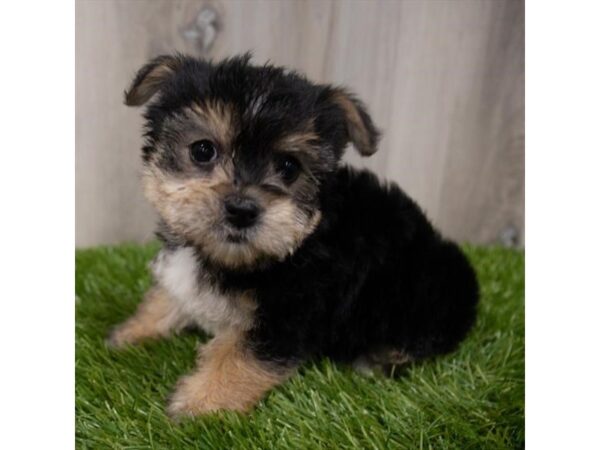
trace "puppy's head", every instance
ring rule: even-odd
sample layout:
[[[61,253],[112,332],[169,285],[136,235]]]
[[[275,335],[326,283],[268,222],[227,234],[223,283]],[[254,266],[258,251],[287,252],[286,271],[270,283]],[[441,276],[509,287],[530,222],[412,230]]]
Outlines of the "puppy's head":
[[[344,89],[311,83],[298,74],[270,66],[251,66],[248,56],[230,59],[217,64],[178,55],[158,57],[140,69],[125,97],[126,105],[139,106],[152,99],[146,111],[146,143],[143,149],[145,166],[143,180],[145,193],[171,231],[182,239],[195,245],[216,264],[232,268],[253,266],[258,261],[283,258],[292,253],[319,223],[321,216],[319,200],[322,188],[334,173],[346,145],[351,141],[362,155],[375,153],[378,133],[362,104]]]

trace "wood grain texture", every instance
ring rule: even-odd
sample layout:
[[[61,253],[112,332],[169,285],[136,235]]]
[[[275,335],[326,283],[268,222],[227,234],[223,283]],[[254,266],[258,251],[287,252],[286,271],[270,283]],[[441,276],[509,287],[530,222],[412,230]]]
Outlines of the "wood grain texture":
[[[367,103],[374,119],[385,133],[378,154],[364,160],[349,148],[346,159],[354,165],[369,167],[385,178],[396,181],[421,204],[430,218],[445,234],[461,241],[493,244],[506,229],[516,230],[516,244],[522,244],[524,221],[524,6],[522,0],[379,0],[365,1],[289,0],[242,0],[220,1],[161,0],[101,1],[79,0],[76,5],[76,244],[82,246],[151,238],[155,216],[142,198],[138,177],[140,166],[141,126],[140,111],[122,106],[122,93],[138,67],[157,54],[178,51],[216,59],[251,50],[257,63],[270,61],[302,70],[313,80],[347,85]],[[201,38],[193,39],[197,15],[208,8],[216,13],[214,42],[206,49]]]

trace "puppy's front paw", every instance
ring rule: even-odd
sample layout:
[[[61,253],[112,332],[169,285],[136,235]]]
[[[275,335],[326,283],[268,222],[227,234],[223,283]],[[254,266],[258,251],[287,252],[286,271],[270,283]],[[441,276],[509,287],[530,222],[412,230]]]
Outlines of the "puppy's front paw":
[[[194,391],[187,386],[180,385],[170,397],[167,408],[167,413],[171,419],[178,420],[187,417],[191,417],[211,412],[208,408],[205,396]]]
[[[246,412],[250,407],[240,398],[235,398],[235,390],[230,391],[219,385],[211,385],[202,375],[193,375],[181,379],[177,386],[168,403],[167,410],[168,415],[175,420],[187,417],[192,417],[206,414],[222,410],[237,411]]]
[[[105,341],[105,343],[109,348],[120,349],[138,342],[143,338],[143,333],[141,333],[139,327],[134,323],[127,321],[112,329]]]

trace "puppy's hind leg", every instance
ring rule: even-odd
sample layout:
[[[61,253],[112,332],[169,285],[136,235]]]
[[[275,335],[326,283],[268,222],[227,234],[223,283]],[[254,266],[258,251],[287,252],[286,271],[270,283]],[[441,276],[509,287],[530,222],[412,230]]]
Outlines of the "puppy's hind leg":
[[[107,340],[107,344],[111,347],[120,348],[126,345],[132,345],[148,339],[164,337],[168,336],[171,332],[181,330],[187,323],[177,306],[172,300],[164,289],[159,286],[155,286],[146,293],[143,300],[139,305],[136,312],[127,320],[113,329]]]
[[[393,375],[396,367],[403,366],[413,361],[413,358],[405,352],[395,349],[388,348],[372,352],[361,356],[354,361],[352,365],[354,370],[364,376],[373,376],[378,373],[391,376]]]

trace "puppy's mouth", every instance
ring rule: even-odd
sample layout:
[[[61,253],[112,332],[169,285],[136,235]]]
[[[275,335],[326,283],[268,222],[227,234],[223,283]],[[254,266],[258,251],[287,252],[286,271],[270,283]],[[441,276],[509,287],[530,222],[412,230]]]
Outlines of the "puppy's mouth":
[[[231,232],[227,234],[225,239],[228,243],[239,244],[243,244],[248,242],[248,237],[243,233]]]
[[[247,245],[251,243],[256,232],[256,227],[251,227],[242,229],[230,226],[223,226],[220,231],[221,238],[228,244]]]

